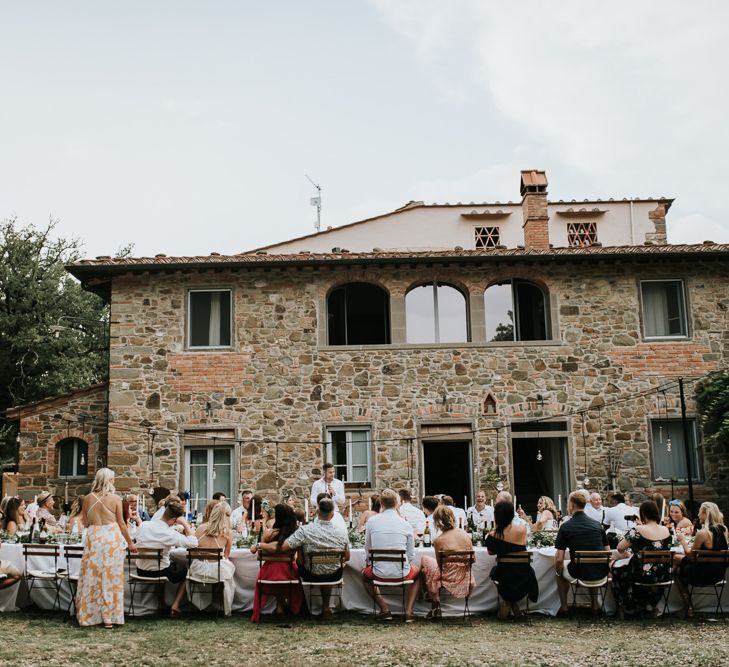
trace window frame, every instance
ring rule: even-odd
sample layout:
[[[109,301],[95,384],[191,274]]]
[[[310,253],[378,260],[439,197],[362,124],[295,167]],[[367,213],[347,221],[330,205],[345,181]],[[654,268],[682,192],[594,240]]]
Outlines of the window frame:
[[[692,463],[696,463],[696,468],[691,483],[698,484],[705,482],[703,455],[702,457],[701,434],[698,422],[698,418],[695,416],[686,417],[688,424],[690,434],[693,433],[693,453],[694,455]],[[656,462],[655,447],[661,445],[654,440],[653,432],[654,424],[669,422],[681,423],[681,417],[675,416],[662,417],[650,416],[648,419],[648,426],[651,468],[651,478],[654,483],[660,485],[670,485],[670,479],[660,478],[656,478]],[[680,478],[674,478],[677,484],[688,484],[688,477],[682,477]],[[683,442],[678,445],[672,443],[672,449],[676,446],[684,447]]]
[[[373,488],[374,478],[373,457],[373,439],[372,435],[373,431],[371,425],[333,425],[325,427],[325,440],[326,444],[324,449],[325,457],[325,462],[330,462],[334,463],[332,456],[333,442],[331,435],[334,432],[345,432],[346,446],[347,450],[346,454],[347,458],[346,467],[345,488],[356,488],[362,485],[362,488]],[[351,479],[352,463],[351,448],[352,442],[350,434],[355,431],[366,431],[369,435],[367,442],[367,480],[363,482],[359,481],[348,481]],[[337,474],[341,465],[335,465],[335,477],[341,479]]]
[[[387,346],[392,345],[392,308],[390,291],[382,285],[366,280],[354,280],[334,285],[329,289],[324,300],[324,305],[326,317],[326,346],[334,348],[360,347],[363,346]],[[374,343],[355,343],[349,342],[348,312],[349,308],[347,288],[352,285],[367,285],[376,288],[382,292],[385,300],[385,310],[384,315],[385,323],[386,342]],[[344,291],[344,302],[345,306],[344,319],[344,323],[346,343],[339,344],[331,342],[332,328],[332,323],[330,317],[330,300],[337,291]]]
[[[652,278],[640,279],[638,284],[640,307],[641,331],[643,340],[653,341],[668,340],[685,340],[690,339],[691,335],[689,324],[689,309],[688,296],[684,278],[670,278]],[[643,283],[676,283],[680,283],[680,288],[683,312],[683,321],[685,333],[681,334],[649,335],[646,332],[646,322],[645,309],[646,301],[644,296],[643,287]]]
[[[501,244],[500,226],[493,226],[479,225],[473,227],[474,233],[474,245],[476,249],[495,248]],[[484,240],[493,242],[491,244],[487,243],[483,243]],[[479,245],[479,241],[481,241],[482,245]]]
[[[57,476],[60,478],[87,478],[89,466],[89,444],[80,438],[76,437],[67,437],[62,440],[56,445],[57,453]],[[69,441],[73,442],[72,465],[72,474],[67,475],[61,474],[61,456],[64,443],[68,443]],[[83,454],[86,461],[85,466],[86,472],[79,472],[80,458],[79,445],[83,445],[84,449]]]
[[[185,349],[194,351],[207,350],[219,351],[232,350],[234,346],[234,291],[232,287],[196,287],[187,289],[186,294],[185,341]],[[200,292],[228,292],[230,302],[229,335],[230,344],[226,345],[210,346],[212,345],[192,345],[191,338],[192,328],[191,323],[192,313],[191,294]]]
[[[468,292],[454,284],[446,281],[435,278],[435,280],[420,282],[410,286],[405,293],[404,298],[405,320],[405,332],[406,344],[411,345],[439,345],[456,346],[466,343],[472,343],[472,331],[470,315],[470,300]],[[431,286],[433,297],[432,303],[433,307],[434,327],[435,340],[423,343],[412,343],[407,340],[407,332],[408,328],[407,315],[407,299],[409,294],[415,290],[424,286]],[[466,341],[440,341],[440,334],[439,312],[438,301],[438,287],[449,287],[457,291],[464,298],[464,311],[466,330]]]
[[[551,303],[549,290],[538,283],[531,280],[513,277],[492,282],[485,287],[483,292],[484,334],[487,345],[500,344],[543,343],[549,341],[553,341]],[[488,313],[486,299],[486,294],[489,288],[507,283],[511,285],[511,301],[513,317],[513,339],[506,341],[494,341],[488,339]],[[530,285],[538,289],[542,295],[544,310],[544,317],[545,339],[523,339],[516,336],[521,329],[517,293],[517,287],[519,283]]]
[[[185,443],[183,455],[183,488],[189,489],[192,496],[187,510],[195,512],[195,496],[191,487],[192,478],[190,466],[191,452],[200,450],[207,451],[207,460],[205,464],[207,471],[206,483],[208,487],[209,498],[197,498],[201,506],[197,507],[198,512],[203,512],[207,503],[218,489],[214,489],[214,478],[212,477],[214,461],[214,450],[224,450],[230,452],[230,495],[226,494],[228,498],[234,498],[236,491],[235,443],[231,442],[229,438],[221,438],[222,442],[218,442],[214,447],[212,443]]]

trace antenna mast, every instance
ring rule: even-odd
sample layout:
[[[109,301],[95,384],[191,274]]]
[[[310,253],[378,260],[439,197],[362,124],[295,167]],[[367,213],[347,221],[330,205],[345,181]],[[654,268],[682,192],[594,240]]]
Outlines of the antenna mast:
[[[317,213],[317,217],[315,225],[316,231],[319,232],[321,231],[321,193],[322,189],[321,186],[314,182],[309,176],[305,174],[305,176],[317,191],[317,195],[310,198],[310,203],[312,206],[316,206]]]

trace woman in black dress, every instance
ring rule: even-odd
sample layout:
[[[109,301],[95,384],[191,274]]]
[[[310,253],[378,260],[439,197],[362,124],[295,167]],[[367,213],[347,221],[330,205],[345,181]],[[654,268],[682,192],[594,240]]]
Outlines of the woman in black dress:
[[[497,564],[492,569],[489,577],[497,583],[499,595],[505,602],[499,607],[498,614],[499,618],[506,618],[511,610],[516,616],[519,612],[518,602],[528,595],[533,602],[537,602],[539,591],[536,576],[533,569],[530,565],[513,564]],[[527,530],[525,525],[512,523],[515,515],[513,503],[509,502],[498,502],[494,507],[494,517],[495,527],[487,537],[485,545],[491,555],[501,556],[516,552],[526,551],[527,537]]]
[[[659,588],[635,587],[634,583],[653,584],[667,581],[671,575],[670,569],[667,564],[657,563],[644,563],[641,557],[641,551],[670,551],[672,538],[668,528],[660,524],[660,512],[655,502],[647,500],[640,505],[639,511],[641,524],[629,530],[616,549],[621,555],[629,548],[633,551],[628,565],[613,567],[612,577],[613,590],[616,596],[620,613],[634,613],[641,607],[648,605],[655,606],[661,598],[662,592]]]

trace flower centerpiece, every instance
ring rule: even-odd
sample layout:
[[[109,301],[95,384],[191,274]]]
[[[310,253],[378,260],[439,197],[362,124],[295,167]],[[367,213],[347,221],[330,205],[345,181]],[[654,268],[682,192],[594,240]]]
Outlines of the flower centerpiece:
[[[556,539],[556,532],[548,531],[536,531],[531,534],[529,540],[529,546],[535,548],[554,547]]]
[[[351,547],[356,548],[360,548],[364,546],[365,538],[364,533],[359,532],[356,527],[348,528],[348,535]]]

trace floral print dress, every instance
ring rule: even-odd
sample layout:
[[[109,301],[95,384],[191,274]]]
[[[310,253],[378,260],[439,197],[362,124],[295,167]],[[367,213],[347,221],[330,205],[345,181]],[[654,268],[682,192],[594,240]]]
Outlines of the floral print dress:
[[[627,565],[613,568],[612,576],[613,582],[613,589],[619,604],[625,611],[631,612],[647,605],[655,606],[661,598],[662,593],[661,589],[634,586],[635,583],[648,584],[658,583],[669,580],[671,576],[671,571],[667,564],[653,563],[643,563],[640,552],[646,550],[666,551],[670,550],[672,539],[670,535],[662,540],[649,540],[638,532],[636,528],[631,528],[624,536],[630,543],[633,554]]]

